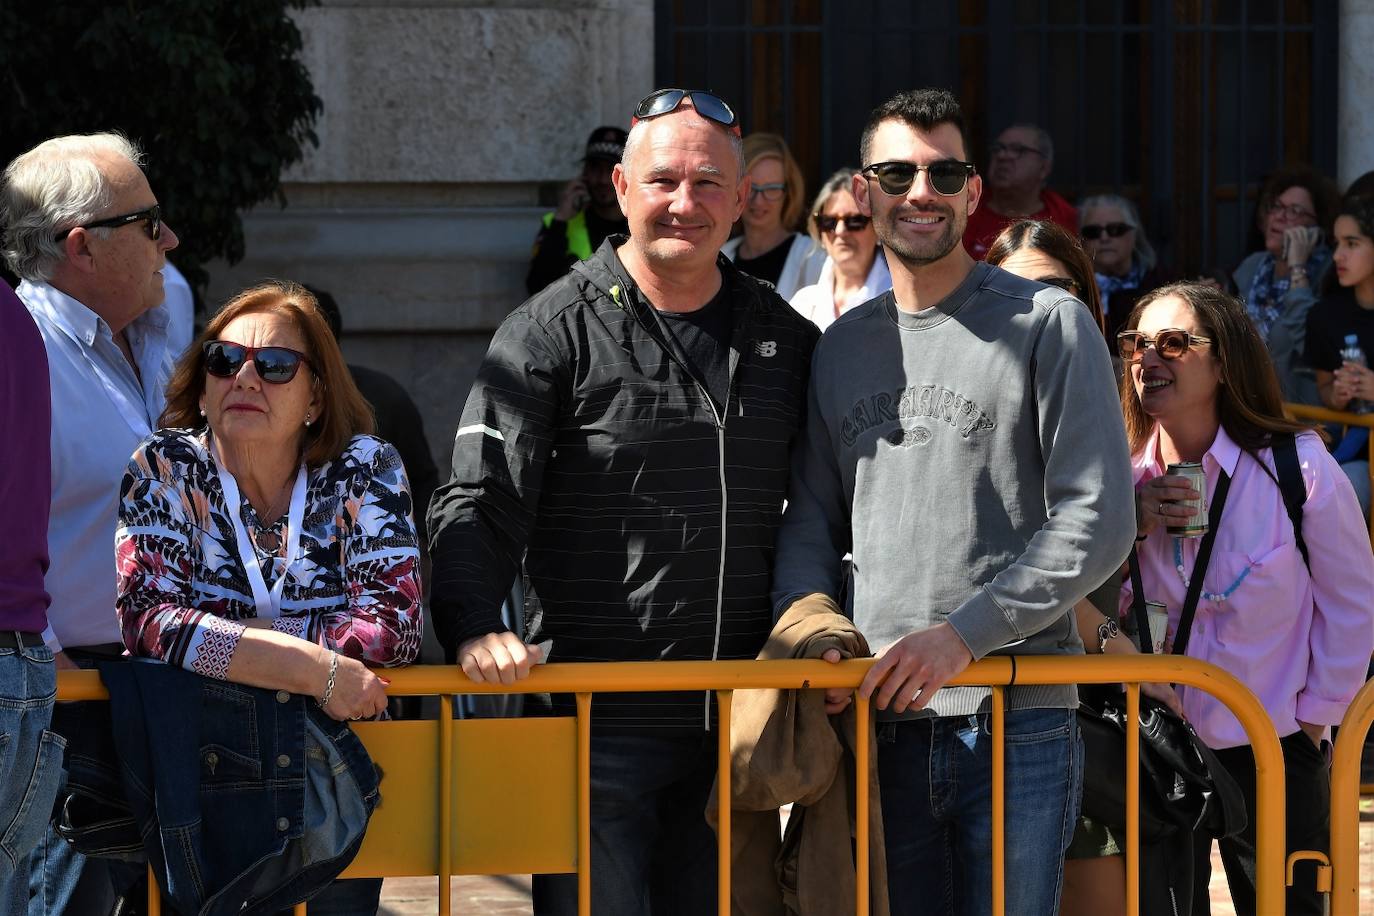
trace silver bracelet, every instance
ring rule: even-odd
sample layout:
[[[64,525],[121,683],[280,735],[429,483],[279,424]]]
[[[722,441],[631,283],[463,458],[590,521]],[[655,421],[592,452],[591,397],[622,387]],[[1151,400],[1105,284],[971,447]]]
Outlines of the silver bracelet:
[[[326,709],[332,697],[332,693],[335,687],[336,676],[339,660],[338,652],[331,652],[331,660],[329,672],[325,689],[323,695],[317,702],[318,708]]]

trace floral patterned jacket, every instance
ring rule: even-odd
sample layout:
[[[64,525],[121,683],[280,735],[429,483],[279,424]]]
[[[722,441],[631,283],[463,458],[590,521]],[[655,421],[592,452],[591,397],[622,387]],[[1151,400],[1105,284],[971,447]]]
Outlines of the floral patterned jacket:
[[[205,431],[162,429],[145,440],[133,456],[120,488],[119,525],[116,535],[117,610],[125,646],[132,655],[158,659],[213,678],[224,679],[245,624],[257,612]],[[308,472],[302,556],[288,573],[280,613],[270,628],[334,649],[342,654],[375,665],[401,665],[414,660],[420,646],[422,627],[418,544],[408,483],[397,450],[379,438],[355,436],[338,458]],[[286,561],[285,517],[265,527],[245,498],[241,515],[269,587],[283,574]]]

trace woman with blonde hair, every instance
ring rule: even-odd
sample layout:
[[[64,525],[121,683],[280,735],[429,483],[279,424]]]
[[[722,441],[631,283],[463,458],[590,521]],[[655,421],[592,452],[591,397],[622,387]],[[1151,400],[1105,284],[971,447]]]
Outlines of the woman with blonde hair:
[[[851,182],[858,169],[844,168],[833,174],[820,189],[808,219],[810,236],[827,254],[817,283],[801,288],[791,299],[792,307],[823,330],[842,314],[891,288],[891,276],[884,256],[878,245],[871,218],[860,213],[851,191]]]
[[[747,203],[740,220],[742,234],[728,241],[721,251],[746,273],[773,284],[779,295],[788,300],[801,288],[817,283],[825,258],[825,251],[805,234],[797,231],[806,203],[804,181],[799,167],[782,137],[771,133],[753,133],[743,138],[746,173],[751,182]]]

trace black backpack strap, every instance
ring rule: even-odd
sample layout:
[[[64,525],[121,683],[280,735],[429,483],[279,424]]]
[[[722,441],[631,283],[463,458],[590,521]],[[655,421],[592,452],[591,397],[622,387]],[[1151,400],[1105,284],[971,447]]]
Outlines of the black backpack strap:
[[[1305,564],[1310,568],[1308,551],[1302,531],[1303,525],[1303,509],[1307,495],[1306,488],[1302,475],[1297,451],[1295,435],[1289,433],[1276,433],[1271,436],[1271,447],[1278,483],[1293,530],[1297,546],[1303,557]]]
[[[1218,532],[1231,480],[1223,469],[1219,474],[1209,510],[1209,528],[1201,540],[1189,584],[1172,648],[1174,654],[1182,655],[1186,653],[1195,614],[1203,589],[1203,583],[1215,540]]]
[[[1133,545],[1128,558],[1128,569],[1133,592],[1131,612],[1137,629],[1137,641],[1140,654],[1153,654],[1153,638],[1148,617],[1142,575],[1140,571],[1140,562],[1137,547]]]

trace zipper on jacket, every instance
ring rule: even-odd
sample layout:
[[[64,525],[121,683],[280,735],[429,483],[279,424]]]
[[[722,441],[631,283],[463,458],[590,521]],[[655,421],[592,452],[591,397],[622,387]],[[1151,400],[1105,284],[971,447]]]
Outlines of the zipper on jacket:
[[[720,545],[717,580],[717,596],[711,661],[718,660],[720,639],[723,625],[723,599],[726,564],[728,529],[728,490],[726,476],[725,423],[728,413],[730,396],[738,363],[735,355],[736,351],[732,346],[730,354],[731,367],[727,377],[727,387],[723,404],[717,408],[707,388],[686,363],[667,345],[651,332],[631,303],[630,312],[650,336],[693,382],[710,410],[717,430],[718,450],[718,472],[721,498]],[[709,732],[711,691],[704,694],[703,729]],[[621,288],[617,283],[609,291],[616,307],[627,308],[620,302]],[[729,282],[726,277],[721,282]]]

